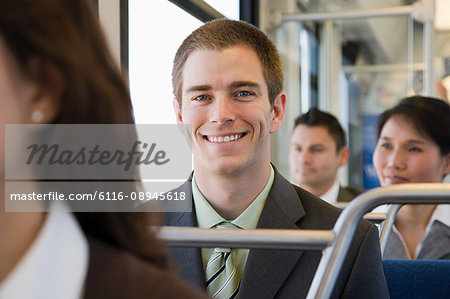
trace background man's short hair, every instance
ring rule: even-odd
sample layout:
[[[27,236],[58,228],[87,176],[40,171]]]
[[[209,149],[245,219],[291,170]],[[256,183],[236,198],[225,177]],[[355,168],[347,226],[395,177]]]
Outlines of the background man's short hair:
[[[310,127],[322,127],[326,128],[328,132],[335,142],[336,144],[336,150],[338,151],[347,144],[346,139],[346,135],[343,129],[338,120],[334,116],[329,113],[320,110],[316,108],[311,108],[308,112],[297,117],[294,122],[294,129],[299,125],[304,125]]]

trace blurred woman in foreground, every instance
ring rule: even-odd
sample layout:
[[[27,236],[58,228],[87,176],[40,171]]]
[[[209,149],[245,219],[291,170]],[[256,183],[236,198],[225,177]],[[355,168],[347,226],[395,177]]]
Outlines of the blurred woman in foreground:
[[[134,122],[128,88],[110,54],[96,17],[88,2],[84,0],[0,0],[0,163],[0,203],[2,207],[0,215],[0,298],[196,298],[204,296],[181,281],[169,269],[170,264],[164,247],[148,230],[148,226],[158,220],[146,213],[5,213],[5,124],[130,124]]]
[[[394,107],[382,113],[378,119],[377,126],[378,141],[373,156],[373,163],[382,186],[403,183],[420,183],[441,182],[450,171],[450,106],[442,100],[427,97],[413,96],[402,100]],[[405,205],[399,210],[383,256],[386,259],[450,259],[450,205]]]

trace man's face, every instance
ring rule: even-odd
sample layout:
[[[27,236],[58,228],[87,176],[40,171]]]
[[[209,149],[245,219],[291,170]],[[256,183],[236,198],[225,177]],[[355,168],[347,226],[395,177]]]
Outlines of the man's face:
[[[262,164],[266,167],[270,160],[270,152],[269,135],[277,130],[284,115],[285,96],[283,92],[275,99],[273,110],[270,105],[267,86],[259,59],[252,49],[241,46],[236,46],[219,50],[195,50],[187,59],[183,71],[182,108],[175,99],[174,106],[176,111],[178,123],[192,124],[191,136],[195,170],[211,174],[231,176],[246,171],[259,171]]]
[[[315,188],[332,184],[336,179],[338,168],[346,163],[347,159],[343,151],[345,147],[336,153],[336,143],[330,135],[325,127],[319,126],[310,127],[305,125],[299,125],[295,128],[291,137],[290,156],[290,164],[291,172],[295,180],[299,185],[308,186]]]

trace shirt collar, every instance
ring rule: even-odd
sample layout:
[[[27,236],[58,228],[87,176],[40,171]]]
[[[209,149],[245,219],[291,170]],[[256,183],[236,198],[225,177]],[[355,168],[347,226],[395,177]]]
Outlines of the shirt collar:
[[[339,192],[340,185],[337,180],[336,180],[332,186],[327,192],[320,196],[320,198],[327,202],[331,204],[335,204],[337,201],[338,196]]]
[[[431,228],[434,221],[439,221],[445,225],[450,227],[450,205],[446,204],[437,205],[427,225],[424,238],[418,243],[415,250],[415,254],[414,258],[417,258],[423,246],[423,242],[428,234]],[[395,225],[393,225],[392,230],[398,237],[403,245],[403,247],[408,258],[411,258],[406,245],[405,241],[400,233],[397,229]]]
[[[193,197],[198,225],[201,228],[211,228],[222,222],[229,222],[243,229],[252,229],[256,228],[257,223],[273,183],[275,175],[272,165],[270,166],[270,176],[264,188],[247,208],[235,219],[231,221],[226,220],[215,211],[199,190],[195,180],[195,174],[192,180],[192,185]]]
[[[435,221],[439,221],[446,225],[446,226],[450,227],[450,204],[439,204],[434,211],[428,225],[431,226],[431,224]]]
[[[0,286],[0,298],[64,298],[77,299],[82,297],[82,292],[87,272],[88,260],[88,244],[74,216],[64,204],[53,204],[51,210],[47,215],[44,225],[30,248]],[[70,278],[64,277],[69,274]]]

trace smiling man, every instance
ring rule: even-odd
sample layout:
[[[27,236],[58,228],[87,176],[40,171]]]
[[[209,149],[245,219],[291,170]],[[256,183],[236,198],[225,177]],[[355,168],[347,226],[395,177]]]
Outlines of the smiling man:
[[[304,190],[292,185],[277,172],[270,162],[270,135],[277,131],[283,118],[286,104],[286,95],[283,91],[283,76],[280,58],[275,47],[259,29],[244,22],[227,20],[218,20],[204,24],[188,36],[177,51],[172,72],[175,98],[173,103],[178,123],[192,125],[187,137],[191,140],[194,162],[194,172],[185,184],[174,191],[185,192],[187,199],[193,201],[193,212],[166,213],[165,226],[194,226],[217,229],[243,229],[266,228],[295,229],[332,229],[340,211]],[[214,298],[301,298],[306,296],[321,256],[320,251],[300,251],[192,248],[173,248],[172,253],[185,279],[205,289]],[[386,298],[387,290],[382,269],[376,227],[362,220],[357,231],[333,293],[334,297],[353,297]]]

